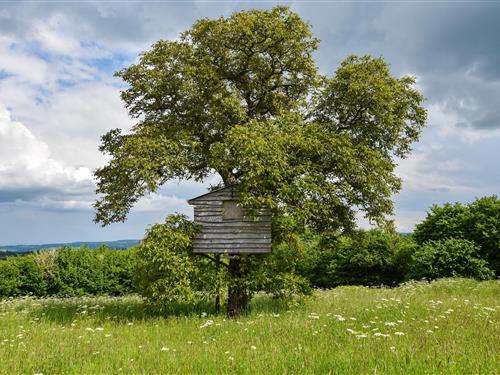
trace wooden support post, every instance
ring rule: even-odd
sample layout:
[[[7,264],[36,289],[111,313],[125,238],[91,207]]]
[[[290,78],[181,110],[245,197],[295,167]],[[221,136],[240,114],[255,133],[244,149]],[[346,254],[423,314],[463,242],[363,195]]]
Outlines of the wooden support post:
[[[220,272],[220,265],[221,261],[220,256],[220,252],[215,255],[216,262],[217,278],[217,286],[216,293],[215,306],[216,314],[219,314],[221,309],[220,300],[220,284],[219,280]]]

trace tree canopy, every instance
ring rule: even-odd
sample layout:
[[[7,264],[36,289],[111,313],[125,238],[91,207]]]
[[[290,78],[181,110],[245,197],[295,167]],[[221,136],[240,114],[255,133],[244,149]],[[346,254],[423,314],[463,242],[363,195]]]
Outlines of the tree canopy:
[[[102,137],[101,151],[111,156],[109,163],[95,172],[100,198],[95,204],[96,221],[104,225],[125,219],[132,206],[144,195],[156,191],[167,181],[177,179],[202,181],[213,174],[219,174],[222,185],[237,184],[244,205],[249,208],[264,204],[275,210],[275,228],[309,226],[316,229],[337,231],[353,228],[357,210],[363,211],[368,219],[380,223],[392,212],[392,194],[400,190],[401,182],[394,172],[397,158],[406,158],[426,123],[426,112],[422,105],[423,97],[415,87],[415,77],[394,77],[384,59],[367,56],[348,56],[331,77],[320,74],[312,53],[320,46],[307,23],[287,7],[279,6],[269,10],[254,10],[235,13],[225,18],[199,20],[175,41],[161,40],[141,55],[139,62],[116,73],[129,85],[121,94],[128,112],[137,120],[130,133],[125,134],[119,129],[111,130]]]
[[[500,276],[500,200],[496,195],[491,196],[479,198],[468,204],[455,203],[453,204],[447,203],[442,206],[433,205],[424,220],[416,226],[414,237],[418,244],[424,244],[431,241],[436,241],[448,239],[460,239],[472,242],[479,247],[478,254],[481,258],[487,261],[487,265]]]

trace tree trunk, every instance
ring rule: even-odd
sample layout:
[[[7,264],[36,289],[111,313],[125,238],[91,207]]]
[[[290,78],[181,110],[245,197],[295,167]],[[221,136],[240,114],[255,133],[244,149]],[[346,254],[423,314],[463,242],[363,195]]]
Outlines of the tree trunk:
[[[229,271],[231,278],[231,283],[228,291],[227,312],[228,317],[232,318],[242,314],[246,309],[250,300],[248,292],[242,284],[240,278],[243,276],[241,268],[240,259],[236,257],[230,259],[229,264]]]

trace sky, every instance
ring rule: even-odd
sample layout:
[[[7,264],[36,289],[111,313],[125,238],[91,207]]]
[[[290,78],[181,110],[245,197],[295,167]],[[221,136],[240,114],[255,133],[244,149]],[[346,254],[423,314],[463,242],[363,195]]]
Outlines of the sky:
[[[207,183],[169,181],[160,191],[141,200],[131,212],[127,221],[103,228],[93,223],[92,203],[96,200],[93,172],[108,161],[97,149],[101,135],[113,128],[130,129],[133,123],[118,95],[125,85],[112,73],[137,61],[140,53],[160,39],[174,39],[198,19],[225,16],[243,9],[272,7],[275,2],[189,1],[77,1],[0,1],[0,245],[80,241],[96,241],[142,238],[148,227],[174,212],[193,214],[185,200],[206,192]],[[399,231],[408,232],[425,217],[430,205],[448,202],[469,202],[478,197],[500,193],[500,21],[500,2],[432,2],[423,1],[401,2],[296,1],[280,3],[289,6],[311,25],[313,33],[322,40],[315,56],[322,73],[331,76],[344,58],[351,54],[381,56],[391,65],[391,72],[397,76],[408,74],[416,76],[418,87],[426,98],[428,124],[410,157],[399,162],[395,173],[403,179],[402,191],[395,196],[395,222]]]

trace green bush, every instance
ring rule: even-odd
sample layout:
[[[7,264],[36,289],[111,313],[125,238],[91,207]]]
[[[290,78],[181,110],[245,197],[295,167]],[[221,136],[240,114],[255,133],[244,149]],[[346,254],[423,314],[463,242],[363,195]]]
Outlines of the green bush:
[[[288,297],[292,295],[309,293],[310,289],[308,280],[297,273],[296,269],[302,256],[297,244],[290,243],[274,246],[272,254],[244,255],[239,256],[241,276],[235,278],[229,274],[227,259],[223,259],[221,267],[217,270],[214,262],[199,254],[192,254],[192,240],[197,230],[196,226],[183,215],[170,215],[164,224],[153,225],[137,250],[137,284],[139,293],[143,296],[158,310],[167,309],[170,303],[189,303],[209,300],[214,298],[218,289],[224,299],[229,287],[237,286],[243,289],[249,298],[258,291],[265,291],[276,297]]]
[[[19,294],[20,290],[21,282],[20,271],[16,261],[14,257],[11,257],[0,261],[0,297],[4,297],[15,296]]]
[[[495,271],[496,274],[500,276],[500,199],[496,196],[490,196],[481,198],[469,204],[465,205],[459,203],[451,204],[448,203],[440,207],[436,205],[432,206],[430,211],[424,221],[417,225],[414,236],[418,244],[422,245],[428,241],[433,240],[445,240],[451,238],[462,239],[471,241],[478,245],[477,255],[488,263],[488,267]]]
[[[319,244],[310,248],[307,266],[302,269],[302,273],[308,276],[315,286],[326,288],[334,287],[340,285],[394,285],[404,280],[415,245],[410,237],[404,237],[396,233],[375,229],[369,231],[361,230],[355,231],[352,235],[330,238],[324,237]]]
[[[43,276],[43,273],[37,265],[33,257],[31,256],[14,256],[0,261],[0,297],[5,296],[5,297],[21,295],[27,295],[42,296],[46,295],[46,283]]]
[[[48,295],[66,296],[95,295],[121,295],[130,293],[135,291],[134,280],[135,258],[132,250],[112,250],[105,247],[95,250],[83,248],[65,248],[58,250],[41,251],[37,253],[14,257],[10,257],[0,261],[0,297],[7,297],[21,295],[32,295],[40,297]]]
[[[104,247],[94,250],[83,247],[78,249],[72,248],[64,248],[57,251],[57,255],[55,261],[55,271],[53,274],[53,281],[50,288],[51,294],[62,296],[76,296],[88,294],[99,295],[118,295],[133,292],[134,259],[131,250],[112,250]]]
[[[429,241],[424,244],[415,251],[412,256],[412,263],[408,278],[419,279],[423,278],[432,279],[460,276],[461,277],[469,277],[484,280],[494,277],[494,272],[487,267],[487,262],[479,257],[479,252],[480,248],[473,242],[467,240],[457,239],[445,239],[447,240]]]
[[[194,301],[198,290],[203,289],[199,279],[196,264],[196,258],[190,255],[192,247],[192,239],[196,232],[196,226],[183,215],[172,215],[167,217],[165,223],[152,226],[139,246],[137,252],[136,262],[137,266],[136,271],[137,284],[139,293],[151,303],[161,310],[169,303],[189,303]]]

